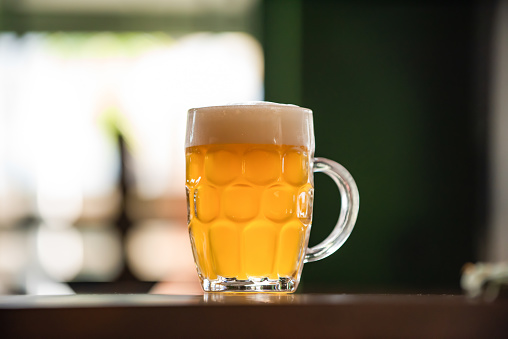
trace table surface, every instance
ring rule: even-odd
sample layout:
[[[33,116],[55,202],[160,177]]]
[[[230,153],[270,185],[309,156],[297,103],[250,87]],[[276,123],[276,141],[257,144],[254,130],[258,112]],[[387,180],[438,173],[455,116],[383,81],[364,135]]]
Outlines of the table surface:
[[[358,295],[336,294],[231,294],[212,293],[201,296],[191,296],[132,294],[41,296],[0,296],[0,338],[38,337],[92,338],[207,337],[222,337],[239,336],[243,338],[259,337],[298,338],[366,338],[508,338],[508,299],[502,299],[492,302],[470,299],[463,296],[437,295]]]

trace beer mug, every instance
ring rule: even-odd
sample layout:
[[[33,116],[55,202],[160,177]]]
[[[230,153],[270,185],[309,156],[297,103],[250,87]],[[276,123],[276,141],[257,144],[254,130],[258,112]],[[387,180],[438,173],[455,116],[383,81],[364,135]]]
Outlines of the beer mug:
[[[189,233],[194,258],[200,281],[205,292],[294,292],[298,285],[304,263],[323,259],[339,249],[349,236],[355,224],[359,207],[359,195],[355,182],[346,169],[336,162],[327,159],[314,157],[314,135],[312,110],[296,106],[264,102],[247,103],[189,109],[188,114],[186,140],[186,185]],[[338,186],[341,198],[339,219],[331,234],[318,245],[308,248],[312,217],[314,188],[313,183],[313,172],[322,172],[328,174]]]

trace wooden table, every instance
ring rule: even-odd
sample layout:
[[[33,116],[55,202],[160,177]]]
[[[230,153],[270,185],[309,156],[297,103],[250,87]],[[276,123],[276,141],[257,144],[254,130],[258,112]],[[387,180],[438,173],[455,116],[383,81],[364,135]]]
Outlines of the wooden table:
[[[388,338],[508,338],[508,299],[503,299],[490,303],[468,299],[462,296],[426,295],[352,295],[330,294],[252,294],[230,295],[213,293],[202,296],[181,296],[138,294],[45,296],[0,296],[0,338],[151,338],[155,337],[178,338],[185,337],[208,338]]]

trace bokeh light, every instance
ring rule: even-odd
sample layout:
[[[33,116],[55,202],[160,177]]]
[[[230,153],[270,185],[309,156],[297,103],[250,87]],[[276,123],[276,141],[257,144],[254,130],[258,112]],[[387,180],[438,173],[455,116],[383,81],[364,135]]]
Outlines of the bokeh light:
[[[122,33],[104,32],[44,32],[19,34],[0,32],[0,226],[6,230],[0,234],[0,254],[4,260],[0,259],[1,293],[24,291],[28,293],[70,293],[64,282],[112,282],[123,274],[125,264],[138,280],[184,282],[196,279],[185,219],[185,172],[184,141],[187,110],[192,107],[263,99],[263,53],[260,43],[250,35],[238,32],[211,33],[207,32],[188,33],[174,37],[167,33],[129,32]]]

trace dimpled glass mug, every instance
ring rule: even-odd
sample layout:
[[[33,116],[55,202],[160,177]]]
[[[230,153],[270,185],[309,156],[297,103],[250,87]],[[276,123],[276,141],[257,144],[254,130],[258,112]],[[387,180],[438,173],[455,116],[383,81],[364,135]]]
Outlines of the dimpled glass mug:
[[[304,263],[320,260],[335,252],[346,240],[354,227],[359,207],[359,194],[354,180],[345,168],[333,161],[314,157],[313,111],[298,106],[263,102],[248,103],[190,109],[188,113],[186,141],[186,187],[188,207],[188,226],[195,263],[204,292],[294,292],[297,288]],[[313,207],[313,172],[324,172],[334,180],[341,194],[339,221],[331,233],[322,243],[308,249]]]

